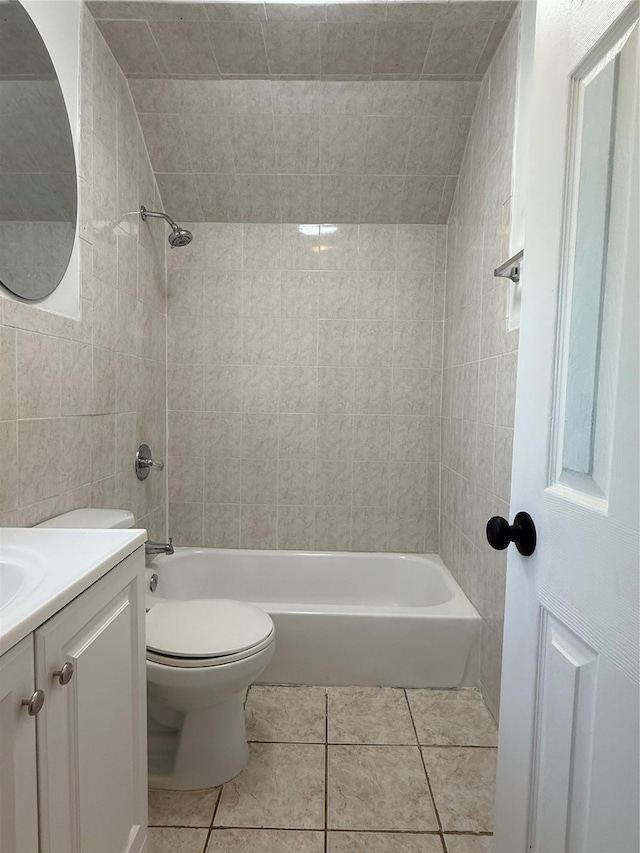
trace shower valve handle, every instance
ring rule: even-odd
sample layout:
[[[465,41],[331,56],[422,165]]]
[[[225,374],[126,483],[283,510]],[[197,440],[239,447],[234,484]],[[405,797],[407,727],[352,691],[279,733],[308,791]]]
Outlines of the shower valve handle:
[[[505,550],[510,543],[514,542],[519,553],[525,556],[530,556],[536,549],[536,531],[534,523],[530,515],[525,512],[520,512],[515,516],[513,526],[504,517],[496,516],[489,519],[486,526],[486,535],[489,545],[496,550]]]
[[[164,462],[159,460],[155,460],[148,458],[144,458],[142,457],[138,459],[138,463],[139,467],[156,468],[160,471],[164,469]]]
[[[161,472],[164,468],[164,462],[152,459],[152,454],[149,445],[142,443],[139,447],[136,453],[135,462],[135,469],[138,479],[143,480],[148,477],[151,468],[155,468]]]

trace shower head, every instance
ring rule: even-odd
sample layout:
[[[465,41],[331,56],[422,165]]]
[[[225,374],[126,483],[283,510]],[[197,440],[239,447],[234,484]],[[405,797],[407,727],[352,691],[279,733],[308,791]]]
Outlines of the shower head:
[[[162,212],[149,211],[142,205],[140,209],[141,218],[145,221],[148,217],[161,218],[165,220],[170,226],[172,231],[168,238],[170,244],[172,248],[181,247],[191,244],[193,237],[191,232],[178,226],[166,213]]]
[[[193,238],[193,236],[191,232],[185,229],[176,226],[168,238],[171,247],[182,247],[190,244]]]

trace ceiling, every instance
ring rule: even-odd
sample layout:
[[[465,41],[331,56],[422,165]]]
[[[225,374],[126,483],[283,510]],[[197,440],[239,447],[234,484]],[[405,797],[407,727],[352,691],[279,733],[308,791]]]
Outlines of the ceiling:
[[[88,4],[99,27],[129,81],[165,209],[175,218],[190,221],[397,223],[435,224],[447,221],[481,80],[509,23],[515,5],[507,0],[302,4],[262,3],[209,3],[94,0]]]
[[[272,79],[290,78],[343,79],[356,76],[360,79],[481,79],[502,37],[515,4],[506,0],[468,0],[462,2],[306,3],[203,3],[94,0],[87,4],[126,76],[194,77],[218,78],[248,76]]]

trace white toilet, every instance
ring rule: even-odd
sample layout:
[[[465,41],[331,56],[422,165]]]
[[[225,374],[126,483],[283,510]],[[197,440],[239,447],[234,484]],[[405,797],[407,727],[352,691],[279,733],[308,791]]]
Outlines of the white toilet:
[[[275,629],[269,614],[247,603],[220,599],[161,600],[148,610],[146,620],[149,750],[149,787],[179,790],[215,787],[231,779],[241,771],[248,759],[244,712],[245,691],[267,666],[275,650]],[[39,526],[74,528],[132,528],[135,518],[127,510],[79,509],[51,519]]]

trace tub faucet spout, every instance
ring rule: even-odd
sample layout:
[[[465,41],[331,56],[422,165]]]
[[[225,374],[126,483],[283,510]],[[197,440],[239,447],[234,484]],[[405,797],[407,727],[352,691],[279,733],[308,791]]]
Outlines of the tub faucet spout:
[[[145,543],[145,552],[147,556],[162,554],[172,555],[174,552],[174,547],[172,544],[172,537],[170,537],[168,543],[162,543],[149,540]]]

